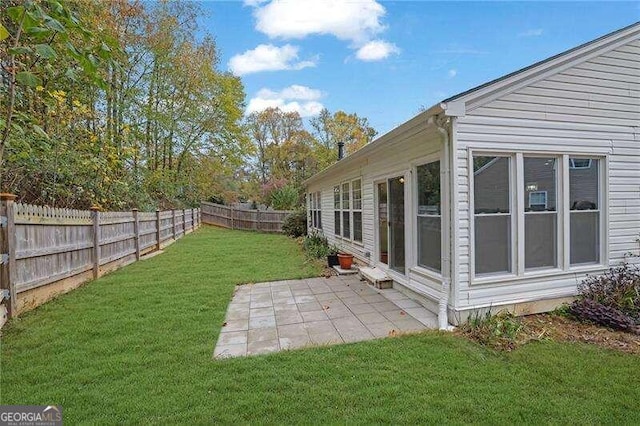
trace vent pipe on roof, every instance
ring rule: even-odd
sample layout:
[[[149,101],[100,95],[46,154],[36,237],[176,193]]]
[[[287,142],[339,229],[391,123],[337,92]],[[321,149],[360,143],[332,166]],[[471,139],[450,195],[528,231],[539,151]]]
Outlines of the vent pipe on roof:
[[[344,158],[344,142],[338,142],[338,160],[340,160]]]

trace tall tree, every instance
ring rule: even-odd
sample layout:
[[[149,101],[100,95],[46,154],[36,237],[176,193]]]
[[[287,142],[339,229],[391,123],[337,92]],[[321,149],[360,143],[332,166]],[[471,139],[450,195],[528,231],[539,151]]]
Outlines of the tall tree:
[[[350,155],[374,139],[378,132],[370,126],[367,118],[361,117],[354,113],[349,114],[343,111],[338,111],[332,114],[327,109],[323,109],[318,116],[311,119],[310,123],[313,130],[313,134],[323,147],[336,153],[338,142],[344,142],[346,153]]]

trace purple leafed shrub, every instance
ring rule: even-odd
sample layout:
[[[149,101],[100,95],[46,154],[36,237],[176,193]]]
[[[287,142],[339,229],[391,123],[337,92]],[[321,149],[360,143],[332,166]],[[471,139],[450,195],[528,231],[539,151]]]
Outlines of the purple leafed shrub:
[[[588,277],[578,286],[579,294],[578,298],[570,307],[571,313],[581,319],[594,322],[609,327],[628,331],[640,334],[640,270],[636,267],[625,263],[620,266],[612,268],[601,275]]]

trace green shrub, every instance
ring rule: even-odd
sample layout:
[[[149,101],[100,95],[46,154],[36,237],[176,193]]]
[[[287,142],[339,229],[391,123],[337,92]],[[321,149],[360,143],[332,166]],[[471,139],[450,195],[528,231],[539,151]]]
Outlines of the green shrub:
[[[331,249],[326,238],[320,234],[314,233],[310,235],[305,237],[303,241],[303,248],[309,257],[317,259],[326,258],[330,253]]]
[[[307,234],[307,214],[305,210],[300,209],[290,214],[285,218],[283,222],[282,229],[285,234],[295,238],[301,237]]]
[[[602,275],[588,276],[578,287],[579,294],[577,300],[571,304],[569,309],[572,314],[579,319],[589,321],[609,327],[628,331],[640,334],[640,270],[636,267],[625,263],[619,266],[610,269]]]
[[[287,185],[275,190],[271,193],[270,200],[270,204],[273,209],[278,210],[290,210],[296,208],[300,203],[300,195],[298,189],[292,185]]]
[[[506,311],[502,311],[494,315],[489,311],[484,314],[478,313],[472,316],[464,323],[460,326],[460,330],[473,339],[486,346],[492,347],[496,349],[511,350],[518,346],[524,326],[522,320],[511,313]]]

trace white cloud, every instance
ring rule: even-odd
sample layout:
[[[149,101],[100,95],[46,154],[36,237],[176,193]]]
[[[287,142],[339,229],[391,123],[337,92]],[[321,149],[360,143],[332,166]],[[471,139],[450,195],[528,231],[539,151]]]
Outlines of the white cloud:
[[[300,39],[313,34],[326,34],[333,35],[339,39],[351,41],[358,44],[363,44],[373,36],[385,30],[385,26],[379,21],[386,13],[385,8],[374,0],[347,1],[343,0],[274,0],[263,6],[258,4],[254,13],[257,20],[256,29],[273,38]]]
[[[455,69],[450,69],[447,74],[449,78],[454,78],[457,74],[457,70]]]
[[[522,32],[517,35],[520,37],[535,37],[543,35],[544,31],[541,27],[537,29],[530,29],[526,31]]]
[[[394,44],[381,40],[375,40],[367,43],[357,50],[356,55],[357,58],[364,61],[376,61],[384,59],[393,54],[399,53],[400,49]]]
[[[233,73],[239,76],[264,71],[293,70],[298,70],[316,65],[317,57],[309,60],[298,61],[298,55],[299,47],[288,44],[278,47],[271,44],[260,44],[255,49],[233,56],[229,62],[229,67]]]
[[[243,2],[245,6],[255,7],[260,5],[260,4],[265,2],[269,0],[244,0],[244,2]]]
[[[324,107],[318,100],[322,97],[323,93],[319,90],[300,85],[292,85],[279,91],[274,91],[270,89],[266,88],[261,89],[249,102],[246,111],[247,114],[260,111],[270,107],[275,108],[277,107],[286,112],[298,112],[301,117],[309,117],[318,115]]]
[[[357,50],[356,57],[364,61],[374,61],[383,59],[394,53],[399,53],[398,47],[391,43],[373,39],[386,30],[386,26],[382,23],[382,19],[386,13],[386,9],[375,0],[273,0],[267,3],[260,0],[245,0],[245,4],[253,6],[256,20],[256,29],[271,38],[290,39],[301,39],[311,35],[330,35],[350,43],[350,47]]]

